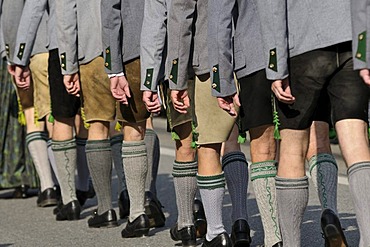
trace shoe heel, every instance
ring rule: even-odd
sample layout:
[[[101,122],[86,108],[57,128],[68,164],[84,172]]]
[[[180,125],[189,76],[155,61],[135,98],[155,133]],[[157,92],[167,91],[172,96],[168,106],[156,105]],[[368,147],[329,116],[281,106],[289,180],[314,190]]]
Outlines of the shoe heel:
[[[335,225],[327,225],[324,230],[324,234],[326,239],[327,247],[347,247],[346,239],[344,239],[342,235],[339,231]]]
[[[199,238],[203,238],[205,235],[207,231],[207,224],[206,220],[202,219],[200,219],[196,221],[195,220],[194,224],[196,231],[196,237]]]
[[[145,207],[145,214],[148,216],[149,220],[149,227],[163,227],[165,224],[165,218],[162,211],[159,209],[154,205],[149,204],[149,205]]]
[[[80,218],[80,210],[76,210],[76,211],[68,213],[67,216],[67,220],[71,221],[74,220],[79,220]]]
[[[134,232],[135,237],[140,237],[147,236],[149,232],[149,229],[147,228],[142,228],[140,229],[136,229]]]

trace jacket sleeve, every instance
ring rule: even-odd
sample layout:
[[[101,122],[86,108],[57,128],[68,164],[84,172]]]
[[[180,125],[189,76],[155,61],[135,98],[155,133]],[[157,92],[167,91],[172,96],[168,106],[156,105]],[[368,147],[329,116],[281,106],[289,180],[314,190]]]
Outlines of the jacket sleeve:
[[[108,74],[116,74],[124,71],[123,63],[122,58],[122,29],[121,6],[121,0],[105,0],[101,1],[102,35],[102,40],[104,52],[103,51],[105,62],[105,69]]]
[[[287,0],[261,0],[257,2],[257,8],[260,18],[262,33],[266,66],[266,73],[267,79],[272,80],[285,79],[288,75],[288,40],[287,17],[286,13],[287,11]]]
[[[23,9],[22,15],[18,29],[16,43],[15,48],[17,49],[13,59],[14,63],[19,65],[26,66],[29,62],[31,54],[36,38],[37,31],[43,16],[46,10],[47,4],[47,0],[35,0],[33,1],[25,1],[25,5]]]
[[[370,50],[368,46],[370,41],[369,32],[370,32],[369,27],[367,24],[370,19],[370,0],[351,0],[352,29],[353,41],[352,43],[353,47],[353,57],[354,69],[370,68],[369,64],[370,58]]]
[[[209,64],[211,67],[212,95],[217,97],[233,95],[236,91],[236,88],[234,79],[233,48],[232,42],[233,22],[233,14],[236,1],[234,0],[208,0],[208,48]]]
[[[141,90],[157,91],[158,81],[164,78],[164,65],[167,53],[166,55],[167,15],[167,8],[165,0],[145,0],[144,17],[141,35],[140,55],[141,61]]]
[[[196,0],[172,0],[172,1],[169,13],[168,26],[168,51],[167,70],[169,73],[169,85],[170,89],[181,90],[186,89],[187,87],[189,68],[189,64],[191,52],[191,46],[193,35],[193,22],[195,15]]]
[[[58,47],[61,65],[62,70],[62,74],[66,75],[71,74],[77,73],[79,69],[78,66],[78,58],[77,51],[78,53],[77,40],[78,35],[77,30],[77,0],[55,0],[56,6],[57,28],[58,43]]]

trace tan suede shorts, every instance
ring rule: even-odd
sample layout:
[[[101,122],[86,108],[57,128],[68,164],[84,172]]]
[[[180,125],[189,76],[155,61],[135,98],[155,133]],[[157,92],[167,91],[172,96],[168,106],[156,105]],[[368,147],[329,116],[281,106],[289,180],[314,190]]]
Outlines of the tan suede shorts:
[[[235,118],[232,118],[228,113],[221,109],[218,105],[217,98],[211,95],[211,82],[209,73],[204,75],[196,76],[195,79],[195,92],[194,97],[195,113],[193,122],[194,122],[197,139],[195,141],[197,145],[217,143],[225,142],[228,138],[231,132],[235,122]]]
[[[194,80],[189,80],[188,82],[188,86],[187,90],[190,97],[191,104],[189,105],[192,106],[188,109],[186,114],[182,114],[177,111],[174,109],[170,95],[171,90],[169,88],[168,81],[166,81],[162,83],[161,92],[165,106],[167,118],[170,130],[173,131],[174,128],[179,126],[185,123],[193,121],[194,103],[193,105],[194,99]],[[179,134],[181,133],[176,133]]]
[[[84,65],[80,65],[80,79],[82,90],[84,116],[87,123],[94,121],[114,121],[116,116],[119,121],[134,123],[145,121],[150,115],[142,101],[142,93],[140,90],[140,60],[137,59],[125,64],[125,75],[130,85],[131,95],[128,106],[123,105],[118,103],[113,97],[110,90],[110,81],[104,70],[104,60],[102,57],[98,57],[89,63]]]
[[[130,88],[131,96],[128,101],[130,103],[127,105],[119,104],[117,115],[117,119],[120,121],[132,123],[136,123],[144,121],[150,117],[150,112],[147,111],[145,105],[142,100],[142,92],[140,89],[140,81],[141,83],[140,74],[140,59],[135,59],[131,61],[126,63],[125,64],[125,75],[129,83]]]
[[[23,110],[25,110],[34,106],[33,88],[33,84],[31,80],[31,84],[30,87],[28,90],[24,90],[17,87],[15,81],[15,79],[12,75],[12,82],[14,86],[16,89],[17,96],[21,106]]]
[[[29,67],[32,75],[34,94],[33,92],[34,98],[34,102],[35,114],[38,119],[42,119],[51,112],[50,94],[48,78],[48,61],[49,53],[41,53],[35,55],[31,57]]]

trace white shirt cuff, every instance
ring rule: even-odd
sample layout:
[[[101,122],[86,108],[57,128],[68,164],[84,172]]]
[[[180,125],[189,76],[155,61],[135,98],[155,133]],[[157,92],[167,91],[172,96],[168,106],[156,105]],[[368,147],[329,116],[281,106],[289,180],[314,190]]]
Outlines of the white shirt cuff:
[[[120,77],[125,75],[124,72],[121,72],[117,74],[108,74],[108,77],[111,78],[116,77]]]

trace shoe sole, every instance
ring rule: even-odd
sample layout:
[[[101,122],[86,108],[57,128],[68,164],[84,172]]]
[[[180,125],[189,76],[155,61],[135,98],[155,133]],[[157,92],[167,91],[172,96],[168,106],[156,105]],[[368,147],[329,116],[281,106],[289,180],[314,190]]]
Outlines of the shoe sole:
[[[250,245],[250,241],[248,240],[241,240],[237,241],[236,243],[234,243],[233,247],[249,247]]]
[[[341,229],[338,229],[335,225],[331,224],[328,224],[323,230],[327,245],[325,246],[330,247],[346,247],[348,246],[346,242],[345,238],[343,238],[344,235]]]
[[[145,206],[145,214],[148,216],[149,220],[149,226],[150,228],[157,227],[163,227],[165,224],[165,218],[162,211],[156,206],[151,204]],[[153,215],[156,215],[156,217],[153,217]]]
[[[195,220],[194,224],[196,231],[196,237],[199,238],[203,238],[205,235],[207,231],[207,223],[205,219],[200,219],[196,221]]]
[[[38,208],[39,207],[43,207],[56,206],[58,204],[58,200],[56,199],[48,199],[41,202],[42,203],[37,203]]]
[[[89,225],[90,228],[110,228],[117,227],[118,225],[118,223],[116,222],[104,222],[104,223],[96,225]]]
[[[149,232],[149,229],[147,228],[140,228],[142,229],[138,229],[134,230],[133,234],[126,236],[124,236],[122,235],[123,238],[127,238],[142,237],[147,236]]]

